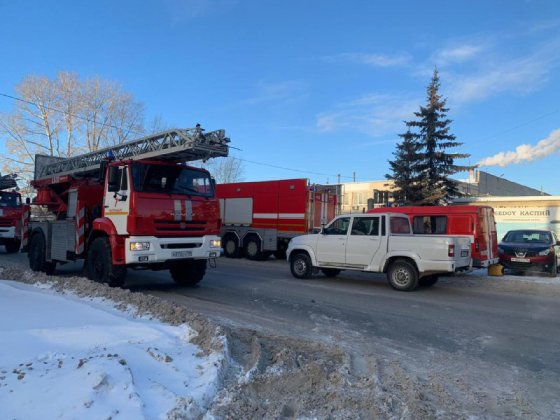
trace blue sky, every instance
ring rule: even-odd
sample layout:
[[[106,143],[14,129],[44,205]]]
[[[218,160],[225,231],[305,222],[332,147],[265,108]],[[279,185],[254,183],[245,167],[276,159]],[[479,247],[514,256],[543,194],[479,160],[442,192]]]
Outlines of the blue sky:
[[[159,116],[170,125],[190,128],[199,121],[207,130],[224,128],[231,139],[235,157],[244,159],[245,181],[305,177],[319,183],[351,180],[354,173],[358,181],[383,179],[405,121],[425,102],[425,91],[435,65],[441,73],[441,92],[448,101],[451,130],[464,145],[454,151],[471,154],[470,158],[456,163],[473,164],[483,161],[485,171],[560,196],[560,184],[556,171],[560,163],[560,31],[560,1],[381,1],[277,0],[49,1],[22,1],[0,0],[0,58],[0,93],[14,95],[14,86],[29,74],[54,77],[58,71],[76,72],[83,77],[96,75],[119,83],[145,105],[147,120]],[[14,101],[0,96],[0,112],[11,111]]]

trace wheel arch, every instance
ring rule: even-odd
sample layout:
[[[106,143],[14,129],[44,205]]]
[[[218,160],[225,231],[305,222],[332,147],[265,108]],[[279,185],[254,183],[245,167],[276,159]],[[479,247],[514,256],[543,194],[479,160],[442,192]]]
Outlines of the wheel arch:
[[[410,263],[416,270],[419,276],[421,272],[420,271],[418,265],[413,257],[409,256],[397,255],[396,255],[388,257],[383,267],[383,273],[387,273],[388,270],[391,265],[397,261],[404,261]]]
[[[317,266],[317,261],[315,257],[315,252],[314,254],[312,247],[303,246],[301,247],[295,248],[289,251],[288,260],[290,263],[292,259],[295,255],[302,253],[308,255],[311,261],[313,266]]]

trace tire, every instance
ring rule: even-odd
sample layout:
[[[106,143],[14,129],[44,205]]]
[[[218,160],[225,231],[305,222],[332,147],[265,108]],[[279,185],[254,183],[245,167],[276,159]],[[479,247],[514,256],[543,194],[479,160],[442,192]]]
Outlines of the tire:
[[[170,269],[170,273],[173,280],[178,284],[188,286],[193,286],[199,283],[204,277],[207,265],[207,260],[193,260],[191,261],[183,262],[172,266]]]
[[[230,258],[237,258],[239,257],[240,249],[236,237],[229,235],[224,238],[223,243],[224,256]]]
[[[4,245],[7,253],[14,253],[18,251],[19,251],[21,243],[19,240],[14,240]]]
[[[311,263],[311,260],[307,254],[299,253],[292,257],[290,263],[290,269],[292,274],[295,278],[302,279],[307,279],[311,277],[313,271],[313,267]]]
[[[335,277],[342,271],[340,269],[326,268],[321,269],[321,270],[325,276],[330,278]]]
[[[405,260],[397,260],[390,265],[387,273],[387,277],[389,284],[393,289],[401,291],[412,291],[418,286],[418,273],[415,267],[409,262]]]
[[[248,239],[245,243],[244,252],[245,250],[245,255],[248,259],[253,260],[263,260],[263,254],[261,250],[261,242],[259,238],[253,236]]]
[[[430,276],[423,277],[418,280],[418,283],[420,287],[428,288],[433,286],[434,285],[438,282],[439,278],[437,275],[428,275]]]
[[[112,253],[108,237],[97,237],[91,244],[88,250],[85,266],[85,271],[87,278],[96,282],[108,284],[111,287],[123,287],[126,275],[126,266],[122,265],[114,265],[112,262]]]
[[[549,277],[555,278],[557,275],[558,267],[556,257],[554,259],[553,265],[549,274]]]
[[[42,232],[36,232],[31,238],[29,245],[28,255],[30,270],[37,272],[43,272],[48,275],[52,275],[54,272],[56,266],[56,262],[50,262],[46,261],[46,241],[44,236]]]

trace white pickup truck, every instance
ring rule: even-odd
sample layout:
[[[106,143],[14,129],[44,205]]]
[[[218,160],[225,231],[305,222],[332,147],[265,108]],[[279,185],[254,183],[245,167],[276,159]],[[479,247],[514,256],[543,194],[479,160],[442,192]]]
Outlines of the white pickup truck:
[[[409,219],[405,215],[387,212],[372,214],[347,214],[338,216],[318,234],[303,235],[291,239],[287,251],[287,256],[293,276],[297,278],[309,278],[316,267],[329,277],[335,276],[342,270],[352,270],[387,273],[388,283],[396,290],[409,291],[414,290],[418,285],[428,287],[436,283],[440,274],[472,269],[470,238],[445,235],[413,235]]]

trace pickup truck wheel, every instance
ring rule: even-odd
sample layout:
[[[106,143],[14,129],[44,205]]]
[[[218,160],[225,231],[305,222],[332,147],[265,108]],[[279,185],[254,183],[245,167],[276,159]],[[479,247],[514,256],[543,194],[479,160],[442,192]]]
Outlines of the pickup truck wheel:
[[[335,277],[342,271],[339,269],[325,268],[321,269],[321,270],[326,277]]]
[[[420,287],[428,288],[434,285],[438,282],[439,279],[437,275],[431,275],[424,277],[420,278],[418,283]]]
[[[111,287],[122,287],[124,284],[127,270],[125,265],[114,265],[112,262],[112,253],[109,239],[105,237],[98,237],[92,242],[87,254],[87,259],[85,265],[85,270],[87,278],[96,282],[108,284]]]
[[[56,262],[50,262],[46,261],[46,241],[44,236],[40,231],[32,236],[29,246],[28,257],[29,261],[29,265],[32,271],[39,272],[43,272],[49,275],[53,274],[56,266]]]
[[[20,244],[21,244],[19,240],[14,240],[4,245],[7,253],[13,253],[17,252],[20,248]]]
[[[297,254],[291,258],[290,265],[291,272],[294,277],[301,279],[306,279],[310,278],[313,271],[313,267],[310,259],[308,255],[301,253]]]
[[[224,248],[224,255],[229,258],[236,258],[239,256],[239,252],[240,250],[236,238],[232,236],[226,236],[224,239],[223,250]]]
[[[171,276],[176,283],[182,285],[189,286],[193,286],[199,283],[204,277],[207,265],[207,260],[194,260],[190,261],[184,262],[174,265],[170,268],[170,272]]]
[[[245,246],[245,254],[248,259],[253,260],[259,260],[263,259],[263,254],[260,249],[261,249],[261,242],[259,238],[255,237],[251,237],[246,241]]]
[[[387,275],[389,284],[393,289],[401,291],[412,291],[418,286],[418,274],[416,268],[409,262],[402,260],[398,260],[390,265]]]

